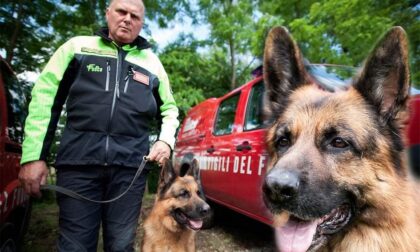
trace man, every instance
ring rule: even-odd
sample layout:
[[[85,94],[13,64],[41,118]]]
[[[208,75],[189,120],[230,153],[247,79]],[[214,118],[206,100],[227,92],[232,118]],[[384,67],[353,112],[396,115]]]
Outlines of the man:
[[[46,159],[63,105],[66,100],[67,120],[56,161],[57,175],[57,185],[70,189],[94,200],[105,200],[113,198],[121,194],[131,182],[143,158],[149,151],[149,126],[152,119],[157,118],[161,123],[161,131],[158,139],[147,156],[148,160],[161,162],[164,158],[168,158],[175,141],[175,131],[179,124],[177,119],[178,111],[172,95],[167,75],[157,56],[151,51],[149,43],[138,35],[143,25],[145,8],[142,0],[112,0],[106,11],[108,28],[100,30],[95,36],[83,36],[72,38],[57,50],[41,74],[34,87],[25,128],[25,139],[23,145],[22,166],[19,177],[27,193],[40,197],[40,185],[46,183],[47,170]],[[59,217],[59,228],[58,251],[96,251],[100,222],[103,226],[104,251],[132,251],[136,228],[146,181],[147,170],[143,172],[129,192],[117,201],[107,204],[99,204],[77,200],[61,194],[56,195],[60,210]]]

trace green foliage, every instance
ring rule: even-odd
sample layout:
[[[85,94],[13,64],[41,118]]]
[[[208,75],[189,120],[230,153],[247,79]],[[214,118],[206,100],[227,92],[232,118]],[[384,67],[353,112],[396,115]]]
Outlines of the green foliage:
[[[260,59],[264,58],[263,57],[264,48],[265,44],[265,39],[268,33],[271,28],[276,26],[283,25],[285,21],[281,18],[272,16],[273,15],[267,14],[263,14],[256,22],[255,27],[254,34],[251,38],[251,54]]]
[[[299,0],[265,0],[263,1],[258,1],[258,6],[259,10],[263,13],[269,13],[274,15],[278,15],[282,17],[288,24],[292,20],[296,19],[301,18],[307,15],[310,8],[313,3],[320,2],[317,0],[307,0],[303,1]]]
[[[4,41],[0,48],[4,50],[6,54],[6,59],[13,67],[16,72],[31,71],[39,71],[48,60],[56,48],[70,38],[76,35],[90,35],[98,28],[105,25],[105,20],[104,16],[105,12],[106,0],[92,0],[88,1],[72,0],[44,0],[26,1],[23,0],[19,1],[7,1],[1,4],[0,9],[0,40]]]
[[[0,51],[4,51],[6,60],[13,68],[17,72],[21,72],[24,70],[35,70],[46,61],[45,60],[51,52],[47,46],[54,38],[50,30],[51,21],[51,17],[54,17],[57,11],[57,7],[52,0],[16,1],[2,0],[0,7],[0,41],[3,41],[0,45]]]
[[[162,1],[150,0],[143,0],[146,7],[146,17],[150,20],[157,21],[160,27],[167,27],[171,20],[183,21],[183,17],[192,15],[190,7],[190,1],[186,0],[166,0]]]
[[[225,50],[226,54],[229,54],[230,61],[231,77],[230,84],[231,82],[231,90],[237,85],[236,75],[239,62],[238,55],[243,54],[249,49],[250,41],[249,31],[252,27],[252,2],[248,1],[213,0],[199,0],[200,11],[206,23],[210,24],[211,30],[211,39],[214,44]]]
[[[204,23],[210,25],[211,33],[210,40],[214,46],[218,46],[229,59],[230,79],[230,89],[237,88],[238,84],[242,84],[242,80],[248,76],[250,71],[250,65],[256,57],[261,57],[264,40],[256,36],[266,33],[271,26],[281,24],[283,19],[268,15],[262,15],[256,12],[257,8],[256,1],[242,0],[233,1],[231,0],[201,0],[197,2],[200,9],[199,12]],[[254,59],[249,58],[252,51]]]
[[[332,0],[312,1],[266,0],[260,2],[260,11],[283,17],[285,22],[302,49],[304,55],[312,62],[324,62],[360,66],[376,41],[392,26],[402,26],[406,31],[410,40],[412,76],[413,83],[420,87],[420,35],[420,20],[419,16],[420,12],[418,1],[411,0],[407,1],[377,0]]]
[[[201,53],[197,52],[199,47],[209,44],[205,41],[194,41],[193,35],[182,35],[178,40],[167,46],[159,56],[169,76],[175,99],[180,110],[181,120],[190,108],[207,98],[215,96],[221,96],[229,90],[229,68],[223,53],[216,49],[210,48],[211,53]]]
[[[246,42],[250,40],[249,31],[252,30],[253,19],[253,7],[251,1],[237,1],[215,0],[203,0],[198,2],[201,6],[201,13],[203,14],[204,18],[211,26],[211,39],[220,46],[225,46],[226,41],[233,40],[236,44],[236,48],[238,52],[244,53],[248,45]]]
[[[61,0],[60,7],[55,18],[53,20],[53,28],[57,35],[55,39],[54,49],[58,47],[70,38],[79,35],[91,35],[101,27],[106,26],[105,11],[107,4],[107,0],[92,0],[88,1],[72,0]]]
[[[308,58],[314,61],[354,65],[360,64],[365,58],[376,41],[384,32],[390,28],[392,24],[390,18],[379,15],[372,15],[373,11],[370,1],[354,0],[347,1],[342,0],[338,1],[328,1],[324,3],[316,3],[311,6],[308,18],[296,19],[289,24],[297,41],[304,41],[308,43],[302,45]],[[310,50],[310,48],[317,48],[317,50]]]

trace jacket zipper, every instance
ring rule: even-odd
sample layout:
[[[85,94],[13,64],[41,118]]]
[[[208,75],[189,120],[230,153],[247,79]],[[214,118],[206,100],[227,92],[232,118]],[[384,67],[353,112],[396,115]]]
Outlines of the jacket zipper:
[[[118,100],[120,95],[119,92],[120,73],[122,66],[122,60],[123,62],[122,55],[122,49],[118,47],[117,48],[118,54],[117,58],[116,77],[116,82],[114,90],[113,98],[111,108],[110,118],[108,122],[107,133],[105,151],[106,151],[105,156],[105,166],[108,165],[108,161],[109,143],[109,137],[110,127],[114,113],[117,100],[117,98]]]
[[[107,64],[107,68],[106,81],[105,91],[109,91],[109,85],[110,73],[111,69],[110,64],[108,59],[106,63]]]
[[[127,75],[126,76],[124,80],[125,80],[124,93],[126,93],[127,92],[129,81],[131,75],[132,77],[133,73],[132,66],[129,66]]]

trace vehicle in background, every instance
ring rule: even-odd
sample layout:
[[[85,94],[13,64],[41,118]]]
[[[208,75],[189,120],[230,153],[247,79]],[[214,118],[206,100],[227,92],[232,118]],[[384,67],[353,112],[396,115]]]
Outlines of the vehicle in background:
[[[411,90],[411,115],[408,123],[407,132],[407,142],[410,165],[414,174],[415,174],[417,178],[420,178],[420,90],[413,88]]]
[[[271,224],[271,215],[264,205],[261,194],[261,187],[262,177],[266,172],[267,155],[264,137],[265,133],[263,118],[262,119],[264,87],[261,69],[256,69],[254,79],[240,87],[219,98],[211,98],[194,107],[189,111],[180,128],[173,156],[174,167],[182,172],[188,168],[194,158],[198,160],[200,169],[202,186],[206,197],[212,201],[230,208],[240,213],[267,224]],[[355,69],[350,67],[324,64],[308,64],[307,69],[315,83],[322,89],[333,91],[340,89],[347,88],[354,73]],[[419,171],[420,121],[420,95],[414,95],[411,105],[414,112],[410,122],[408,147],[411,149],[413,166]]]
[[[23,123],[25,116],[25,108],[26,102],[23,90],[13,71],[7,63],[0,57],[0,194],[0,251],[5,252],[18,251],[19,247],[22,243],[24,234],[30,217],[31,203],[29,196],[25,193],[18,180],[18,175],[20,168],[21,148],[21,144],[23,136]]]

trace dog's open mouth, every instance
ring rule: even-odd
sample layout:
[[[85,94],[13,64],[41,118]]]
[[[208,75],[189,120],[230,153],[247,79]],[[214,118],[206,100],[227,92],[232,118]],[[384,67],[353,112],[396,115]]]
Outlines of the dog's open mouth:
[[[284,225],[275,228],[277,247],[282,252],[303,252],[321,247],[325,241],[327,236],[336,233],[348,224],[352,216],[351,208],[347,205],[343,205],[333,210],[329,213],[320,218],[311,220],[304,220],[295,216],[292,213]]]
[[[194,219],[190,217],[189,217],[179,209],[175,209],[177,210],[173,211],[173,216],[176,221],[180,224],[194,230],[199,230],[202,228],[203,224],[203,220],[201,219]]]

